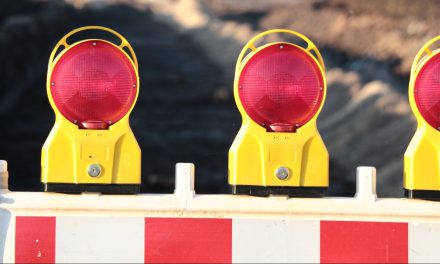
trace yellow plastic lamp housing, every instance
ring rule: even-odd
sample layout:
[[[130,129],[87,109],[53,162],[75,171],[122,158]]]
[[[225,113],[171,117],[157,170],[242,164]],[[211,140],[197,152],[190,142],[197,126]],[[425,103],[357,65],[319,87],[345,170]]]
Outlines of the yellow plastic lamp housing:
[[[140,189],[141,179],[141,151],[129,125],[129,116],[138,97],[139,87],[138,66],[136,56],[132,48],[125,38],[113,30],[104,27],[94,26],[88,26],[71,31],[58,42],[51,54],[49,61],[47,80],[47,92],[50,103],[55,113],[56,119],[55,124],[42,149],[41,167],[42,171],[41,179],[46,191],[67,192],[137,193]],[[104,31],[117,37],[121,42],[115,43],[102,39],[86,39],[72,43],[68,42],[70,37],[84,31]]]
[[[403,183],[406,196],[412,198],[435,199],[440,199],[440,92],[440,49],[431,50],[432,45],[440,40],[440,35],[425,44],[418,52],[412,64],[408,94],[411,108],[417,121],[417,129],[404,155],[404,178]]]
[[[245,46],[239,55],[236,66],[234,85],[234,95],[236,104],[242,116],[242,125],[229,151],[229,183],[234,194],[247,194],[261,196],[266,196],[272,194],[280,194],[292,196],[322,196],[326,194],[329,182],[329,156],[326,148],[317,129],[316,122],[318,115],[322,108],[326,94],[326,87],[324,63],[318,49],[308,38],[296,32],[283,29],[276,29],[264,32],[251,39]],[[308,45],[304,48],[293,43],[281,42],[267,43],[258,47],[255,46],[256,41],[270,34],[283,33],[292,35],[301,39]]]

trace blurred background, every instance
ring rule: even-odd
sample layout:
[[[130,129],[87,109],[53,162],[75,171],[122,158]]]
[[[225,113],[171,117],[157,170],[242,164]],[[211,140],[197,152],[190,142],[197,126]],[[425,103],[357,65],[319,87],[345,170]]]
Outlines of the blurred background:
[[[303,33],[314,41],[324,56],[327,70],[328,93],[324,108],[318,120],[318,127],[329,151],[331,159],[330,195],[351,196],[355,191],[355,172],[357,165],[377,166],[378,195],[384,197],[402,197],[402,157],[416,127],[407,98],[410,65],[417,51],[426,41],[439,34],[440,2],[421,0],[320,1],[188,0],[134,0],[130,1],[54,0],[39,1],[23,0],[19,1],[0,1],[0,121],[0,158],[9,161],[10,189],[24,191],[40,191],[40,150],[54,123],[54,115],[47,98],[45,86],[49,54],[57,41],[69,31],[79,26],[96,25],[111,27],[123,35],[132,43],[139,60],[141,86],[140,95],[131,117],[131,126],[142,149],[142,192],[171,193],[174,188],[174,166],[176,162],[192,162],[196,164],[196,192],[201,193],[228,193],[227,176],[227,152],[241,124],[241,118],[234,103],[232,89],[234,63],[244,43],[257,33],[270,28],[287,28]]]

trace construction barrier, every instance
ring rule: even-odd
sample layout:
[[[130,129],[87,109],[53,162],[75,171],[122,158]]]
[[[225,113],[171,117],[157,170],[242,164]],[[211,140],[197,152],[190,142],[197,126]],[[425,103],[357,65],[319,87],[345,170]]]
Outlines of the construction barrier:
[[[220,263],[261,262],[378,262],[385,263],[440,262],[440,254],[436,241],[440,241],[440,203],[430,201],[403,199],[377,199],[375,192],[375,169],[371,167],[358,167],[356,198],[289,198],[285,196],[255,197],[228,195],[195,195],[194,190],[194,164],[176,164],[176,189],[174,194],[104,195],[93,193],[77,195],[50,193],[40,193],[10,192],[3,186],[0,196],[0,259],[4,263],[15,262],[39,263],[44,262],[131,262],[135,263],[144,262],[216,262]],[[1,174],[3,181],[7,176],[7,170]]]

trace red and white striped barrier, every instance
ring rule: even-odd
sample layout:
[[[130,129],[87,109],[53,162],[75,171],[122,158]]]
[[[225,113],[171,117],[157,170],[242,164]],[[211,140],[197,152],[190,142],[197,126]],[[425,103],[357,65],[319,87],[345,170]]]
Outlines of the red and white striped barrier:
[[[251,263],[262,262],[339,263],[343,262],[388,263],[440,262],[440,251],[436,242],[440,240],[440,224],[424,223],[365,222],[273,219],[252,219],[176,218],[88,217],[75,216],[53,217],[19,217],[15,218],[15,263],[39,263],[43,262],[56,263],[100,262],[157,263]]]
[[[358,172],[358,188],[356,198],[328,198],[314,199],[278,197],[263,198],[227,195],[194,195],[194,166],[180,163],[177,168],[176,194],[160,195],[106,195],[94,194],[72,195],[48,193],[25,193],[0,190],[0,261],[8,263],[12,262],[43,263],[114,262],[147,263],[204,262],[231,263],[254,262],[305,262],[324,263],[339,262],[413,263],[440,262],[440,253],[437,242],[440,238],[440,203],[427,201],[403,199],[377,199],[375,192],[375,171],[371,168],[361,168]]]

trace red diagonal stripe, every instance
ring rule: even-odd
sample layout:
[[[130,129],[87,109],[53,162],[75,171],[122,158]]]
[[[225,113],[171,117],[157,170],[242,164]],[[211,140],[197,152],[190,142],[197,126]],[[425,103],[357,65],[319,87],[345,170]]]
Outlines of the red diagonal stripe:
[[[15,263],[55,263],[55,241],[56,217],[23,217],[17,216],[16,219],[15,248]]]
[[[321,263],[408,263],[408,223],[372,222],[331,221],[321,221],[320,242],[320,254]]]
[[[147,218],[145,221],[145,263],[231,263],[232,259],[232,219],[212,219],[190,218]]]

